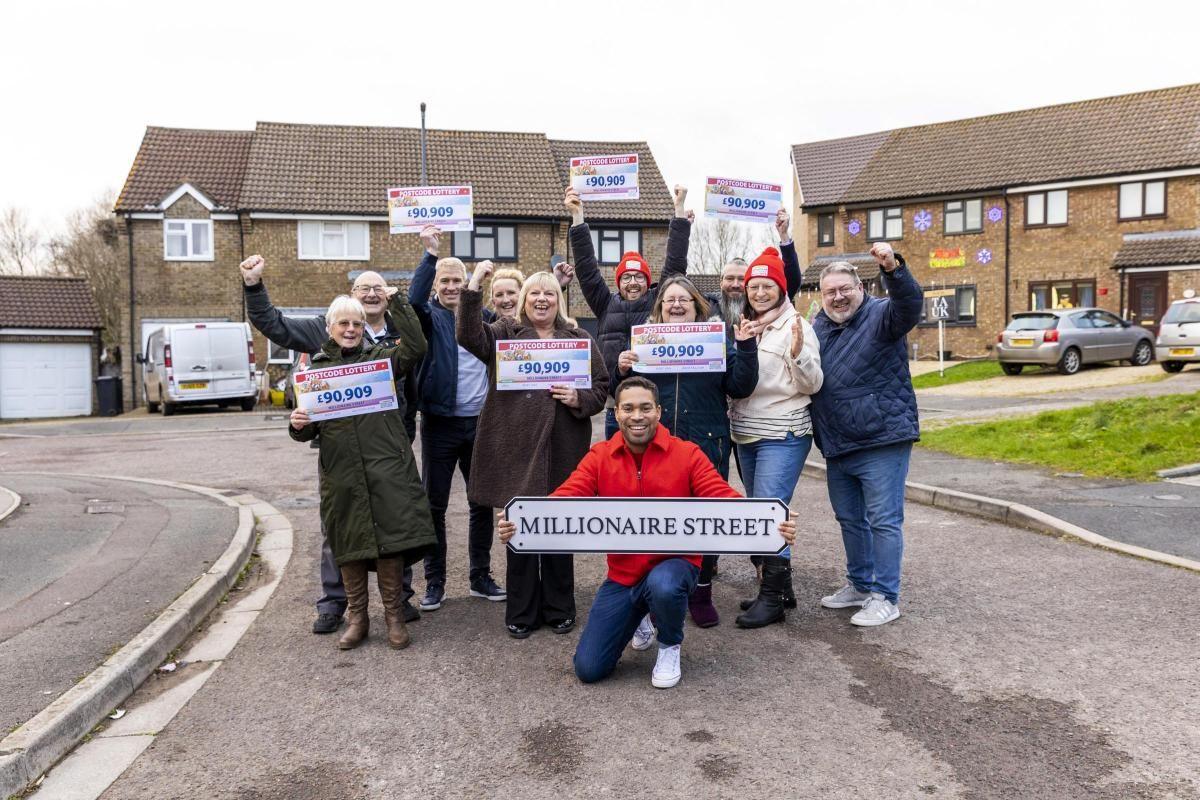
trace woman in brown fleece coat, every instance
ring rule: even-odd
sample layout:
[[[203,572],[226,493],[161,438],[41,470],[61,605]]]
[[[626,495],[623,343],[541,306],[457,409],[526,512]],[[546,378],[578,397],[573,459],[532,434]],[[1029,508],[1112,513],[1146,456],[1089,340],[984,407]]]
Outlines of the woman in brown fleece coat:
[[[589,336],[565,314],[565,301],[557,279],[549,272],[538,272],[527,278],[521,288],[518,319],[504,318],[484,324],[481,314],[483,300],[478,269],[461,296],[456,320],[458,344],[489,366],[490,387],[479,419],[467,495],[471,502],[501,508],[514,496],[547,496],[570,475],[591,445],[591,417],[603,410],[610,379],[594,341],[591,350],[591,389],[577,389],[561,386],[550,390],[496,391],[496,340],[529,339],[581,339]],[[544,622],[559,634],[573,629],[576,616],[573,579],[573,560],[570,554],[540,555],[508,552],[507,557],[507,587],[506,626],[511,637],[525,638]]]

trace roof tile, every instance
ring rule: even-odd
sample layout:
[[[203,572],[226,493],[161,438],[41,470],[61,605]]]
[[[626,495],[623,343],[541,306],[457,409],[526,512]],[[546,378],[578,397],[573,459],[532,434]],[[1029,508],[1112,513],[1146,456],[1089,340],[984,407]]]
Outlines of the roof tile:
[[[0,276],[0,327],[74,329],[99,329],[104,326],[87,279],[37,276]]]
[[[115,206],[117,211],[142,211],[152,208],[183,183],[190,183],[222,208],[236,208],[248,160],[253,131],[202,130],[148,127],[137,155]]]

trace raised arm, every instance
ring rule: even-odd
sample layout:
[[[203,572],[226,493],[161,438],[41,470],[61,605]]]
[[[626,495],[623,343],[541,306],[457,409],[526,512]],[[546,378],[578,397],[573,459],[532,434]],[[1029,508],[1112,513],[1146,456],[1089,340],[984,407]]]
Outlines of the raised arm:
[[[324,318],[320,317],[289,318],[272,305],[262,280],[262,273],[265,267],[265,261],[261,256],[253,255],[242,262],[239,267],[244,286],[244,294],[248,318],[252,325],[270,341],[278,346],[310,354],[317,353],[328,337]]]
[[[464,288],[461,292],[456,317],[456,339],[461,346],[486,365],[492,365],[494,360],[495,345],[497,338],[493,325],[504,325],[503,321],[489,324],[484,322],[482,315],[483,296],[481,291]]]
[[[674,274],[686,274],[691,225],[685,206],[687,189],[681,185],[675,185],[673,194],[675,213],[669,227],[666,256],[660,280],[664,280]]]
[[[414,309],[405,296],[397,288],[393,287],[388,290],[391,294],[388,310],[399,335],[395,351],[392,355],[393,369],[396,375],[408,373],[424,356],[427,350],[427,340],[422,330],[422,326]]]
[[[888,292],[888,308],[883,320],[881,332],[888,341],[896,341],[903,337],[919,323],[923,302],[923,290],[908,269],[905,261],[899,253],[895,253],[887,243],[879,242],[870,250],[879,265],[884,286]]]
[[[569,233],[571,249],[575,260],[575,271],[586,302],[597,320],[603,319],[608,307],[614,296],[600,272],[590,234],[590,230],[584,220],[581,200],[575,190],[568,188],[565,195],[564,203],[573,221]]]
[[[434,226],[427,226],[420,235],[426,247],[426,251],[409,285],[408,301],[415,313],[426,336],[431,335],[432,325],[430,307],[430,298],[436,273],[436,264],[439,250],[440,230]]]
[[[793,239],[790,232],[790,218],[786,209],[781,207],[776,214],[775,226],[780,238],[780,251],[784,266],[784,273],[787,286],[787,293],[789,300],[793,300],[800,289],[803,275]]]

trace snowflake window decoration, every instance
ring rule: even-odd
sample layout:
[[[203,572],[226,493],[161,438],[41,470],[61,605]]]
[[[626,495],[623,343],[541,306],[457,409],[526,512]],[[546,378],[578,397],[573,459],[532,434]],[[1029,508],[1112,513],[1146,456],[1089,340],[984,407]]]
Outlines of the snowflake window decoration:
[[[862,231],[862,223],[856,219],[852,219],[847,225],[847,230],[851,236],[856,236]]]
[[[932,225],[933,220],[931,212],[927,210],[921,210],[916,212],[913,218],[914,228],[919,232],[923,232],[929,229]]]
[[[996,204],[988,209],[987,216],[988,220],[993,223],[997,223],[1001,221],[1003,217],[1003,211],[1001,207]]]
[[[993,257],[993,253],[990,249],[985,248],[978,250],[976,257],[979,264],[986,264],[990,263]]]

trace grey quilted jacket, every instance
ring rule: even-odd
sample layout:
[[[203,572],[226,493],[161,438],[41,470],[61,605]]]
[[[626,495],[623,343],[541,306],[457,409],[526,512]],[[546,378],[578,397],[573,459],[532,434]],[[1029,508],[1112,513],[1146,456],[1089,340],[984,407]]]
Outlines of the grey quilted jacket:
[[[826,459],[846,455],[857,451],[919,439],[918,410],[907,361],[906,335],[919,322],[923,299],[922,289],[897,253],[898,266],[892,273],[880,272],[889,297],[867,297],[855,315],[840,325],[835,323],[821,310],[812,322],[819,340],[824,380],[820,391],[812,396],[811,410],[815,441]]]

